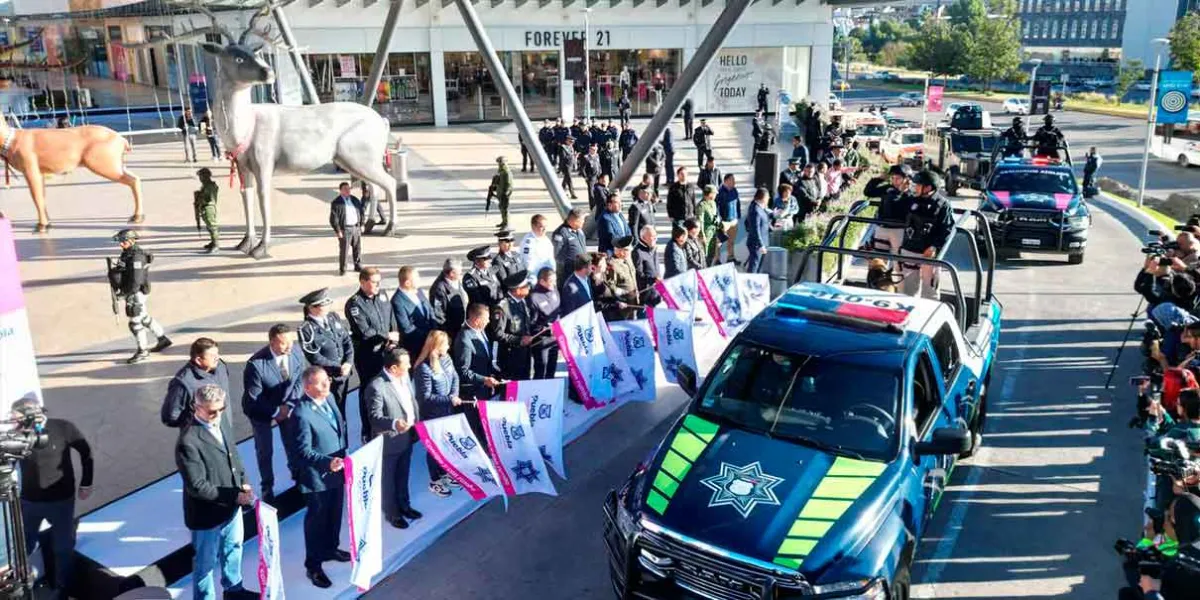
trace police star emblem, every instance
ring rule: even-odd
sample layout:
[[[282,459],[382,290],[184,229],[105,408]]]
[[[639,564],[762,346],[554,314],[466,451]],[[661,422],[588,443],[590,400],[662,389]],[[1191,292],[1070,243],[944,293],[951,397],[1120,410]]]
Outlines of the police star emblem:
[[[725,463],[721,463],[720,474],[703,479],[700,483],[714,491],[707,507],[732,506],[743,518],[747,518],[757,505],[781,505],[773,489],[785,479],[763,473],[759,461],[740,467]]]

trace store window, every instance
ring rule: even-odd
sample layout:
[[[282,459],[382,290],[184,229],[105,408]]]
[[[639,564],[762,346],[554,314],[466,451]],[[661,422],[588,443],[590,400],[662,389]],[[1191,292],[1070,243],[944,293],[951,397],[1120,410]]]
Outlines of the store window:
[[[662,101],[682,71],[682,49],[647,49],[643,50],[592,50],[589,57],[592,87],[592,103],[596,114],[617,116],[617,103],[623,89],[628,90],[634,115],[651,115]],[[584,97],[583,82],[575,82],[577,102],[582,104]]]
[[[374,108],[394,126],[433,122],[430,57],[429,53],[390,53],[376,94]],[[321,102],[343,101],[360,102],[374,60],[374,54],[312,54],[305,57]]]
[[[784,47],[781,85],[782,89],[787,90],[794,103],[810,96],[810,86],[811,47]]]
[[[512,118],[511,109],[499,91],[480,55],[476,52],[448,52],[443,55],[446,76],[447,116],[449,122],[460,122],[506,120]],[[558,51],[498,52],[501,60],[529,118],[534,120],[553,119],[560,116],[560,78],[558,70]]]

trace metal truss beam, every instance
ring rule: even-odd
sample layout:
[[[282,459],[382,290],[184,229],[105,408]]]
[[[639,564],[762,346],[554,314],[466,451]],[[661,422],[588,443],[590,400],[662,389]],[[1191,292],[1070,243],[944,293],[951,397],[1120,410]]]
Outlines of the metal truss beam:
[[[271,12],[287,50],[292,63],[300,78],[305,97],[305,102],[309,104],[319,104],[320,100],[306,63],[298,48],[296,41],[282,5],[273,5]],[[310,0],[310,6],[314,6],[322,0]]]
[[[402,6],[402,0],[390,0],[390,5],[386,17],[372,65],[363,94],[362,102],[369,107],[373,105],[378,87],[388,58],[388,50],[395,31],[398,19]]]

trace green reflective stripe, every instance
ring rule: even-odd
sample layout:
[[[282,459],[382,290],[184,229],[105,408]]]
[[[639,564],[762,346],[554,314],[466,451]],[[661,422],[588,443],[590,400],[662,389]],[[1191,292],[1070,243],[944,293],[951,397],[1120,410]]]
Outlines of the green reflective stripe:
[[[674,451],[668,450],[665,454],[662,463],[662,470],[666,472],[679,481],[683,480],[690,469],[691,463]]]
[[[659,471],[653,482],[653,487],[661,492],[665,496],[669,498],[673,496],[679,485],[679,483],[663,471]]]
[[[681,429],[677,433],[672,443],[671,448],[689,460],[693,462],[697,460],[708,444],[693,434]]]
[[[884,464],[864,461],[846,457],[837,457],[826,476],[870,477],[876,477],[882,473],[886,467]]]
[[[787,537],[799,537],[819,539],[832,527],[835,521],[803,519],[795,522],[787,533]]]
[[[798,569],[800,565],[800,560],[794,558],[788,557],[783,557],[781,556],[774,559],[773,563],[789,568],[794,569]]]
[[[874,478],[856,477],[837,477],[827,476],[818,486],[813,494],[813,498],[832,499],[855,500],[876,480]]]
[[[778,552],[779,555],[796,556],[803,557],[808,555],[817,544],[819,540],[813,539],[801,539],[787,538],[782,544]]]
[[[852,504],[852,501],[844,500],[834,500],[810,499],[806,504],[798,516],[798,519],[806,519],[835,520],[841,517]]]
[[[664,513],[667,507],[669,500],[653,489],[651,489],[648,494],[646,502],[648,506],[661,515]]]
[[[713,438],[719,430],[719,426],[693,414],[689,414],[684,418],[683,425],[688,429],[706,442],[711,442]]]

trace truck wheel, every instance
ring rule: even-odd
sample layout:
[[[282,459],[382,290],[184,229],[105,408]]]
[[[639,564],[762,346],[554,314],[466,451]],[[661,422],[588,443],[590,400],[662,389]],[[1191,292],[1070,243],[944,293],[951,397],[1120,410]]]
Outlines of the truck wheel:
[[[979,394],[978,408],[969,425],[969,431],[972,437],[972,445],[970,450],[960,455],[958,459],[964,459],[972,457],[979,449],[982,445],[982,438],[984,429],[986,425],[988,393],[990,386],[991,371],[989,367],[988,373],[983,377]]]
[[[910,577],[909,568],[906,564],[898,570],[891,584],[888,596],[889,600],[910,600]]]
[[[1070,254],[1068,257],[1068,264],[1076,265],[1084,263],[1084,253],[1077,253],[1075,254]]]
[[[1181,167],[1187,169],[1190,165],[1189,160],[1185,154],[1180,154],[1176,161],[1177,165]]]

